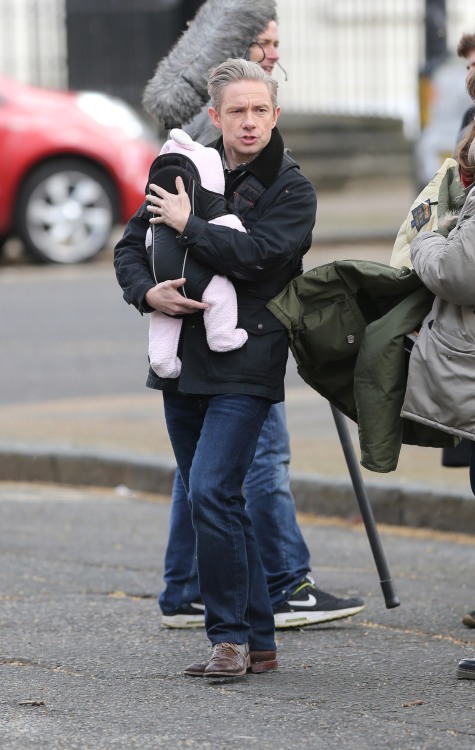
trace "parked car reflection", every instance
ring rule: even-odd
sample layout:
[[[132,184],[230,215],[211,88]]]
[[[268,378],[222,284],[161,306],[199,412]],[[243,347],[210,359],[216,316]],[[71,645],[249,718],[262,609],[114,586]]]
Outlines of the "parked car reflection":
[[[29,252],[43,261],[69,264],[90,260],[105,247],[114,225],[125,223],[143,200],[149,167],[160,149],[154,134],[131,107],[121,100],[93,92],[65,92],[29,86],[0,76],[0,237],[2,241],[11,236],[19,237]]]

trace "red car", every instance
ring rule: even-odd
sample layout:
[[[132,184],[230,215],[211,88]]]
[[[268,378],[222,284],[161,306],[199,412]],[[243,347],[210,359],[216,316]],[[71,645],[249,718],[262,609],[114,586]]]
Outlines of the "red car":
[[[27,86],[0,75],[0,240],[16,235],[22,240],[28,251],[43,261],[70,264],[92,259],[106,244],[115,224],[124,224],[142,203],[150,164],[159,152],[159,145],[155,137],[132,108],[121,100],[93,92],[67,92]]]

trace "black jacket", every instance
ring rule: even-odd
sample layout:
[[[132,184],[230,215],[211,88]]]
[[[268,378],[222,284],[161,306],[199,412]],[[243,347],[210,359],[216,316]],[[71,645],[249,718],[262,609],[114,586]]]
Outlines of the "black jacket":
[[[284,397],[284,377],[288,351],[286,328],[266,309],[267,302],[285,287],[288,282],[302,271],[301,259],[310,247],[316,211],[316,195],[313,186],[301,173],[297,164],[284,153],[283,141],[278,130],[274,129],[270,142],[260,154],[246,166],[232,171],[226,177],[225,194],[227,210],[239,216],[246,229],[246,233],[209,223],[195,216],[191,216],[179,240],[201,262],[210,265],[216,273],[228,276],[235,285],[238,303],[238,326],[248,331],[248,341],[242,348],[228,353],[215,353],[208,348],[202,312],[184,316],[179,350],[182,366],[180,378],[171,380],[160,379],[150,368],[147,383],[148,387],[192,394],[208,394],[240,393],[265,397],[280,402]],[[128,223],[124,235],[115,248],[114,261],[117,278],[124,292],[124,299],[142,312],[152,311],[144,300],[146,292],[155,285],[145,249],[145,235],[150,222],[145,202]],[[222,151],[222,139],[214,145]],[[251,180],[245,192],[242,186]]]

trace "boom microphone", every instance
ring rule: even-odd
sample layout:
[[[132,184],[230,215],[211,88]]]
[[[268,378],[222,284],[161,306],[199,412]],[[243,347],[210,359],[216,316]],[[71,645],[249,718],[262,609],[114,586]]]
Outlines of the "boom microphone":
[[[149,81],[144,91],[142,102],[144,109],[157,121],[163,121],[168,128],[187,123],[208,103],[207,84],[209,70],[228,58],[243,57],[250,43],[266,28],[267,24],[277,16],[275,0],[207,0],[200,8],[186,31],[181,36],[168,55],[159,62],[154,75]]]

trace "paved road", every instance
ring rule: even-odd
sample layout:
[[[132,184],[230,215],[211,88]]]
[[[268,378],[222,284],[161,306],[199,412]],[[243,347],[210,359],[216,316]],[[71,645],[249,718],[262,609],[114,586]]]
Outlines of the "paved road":
[[[69,267],[18,263],[4,266],[0,271],[0,324],[2,347],[2,379],[0,383],[0,404],[123,393],[143,393],[147,362],[146,357],[148,318],[140,316],[135,309],[125,304],[114,274],[111,251],[107,251],[94,263]],[[311,251],[306,259],[306,269],[338,257],[344,257],[355,250],[347,246],[335,248],[327,246]],[[385,259],[389,253],[388,245],[377,243],[373,247],[360,249],[359,253],[370,259]],[[287,379],[289,387],[306,388],[291,363]]]
[[[303,518],[303,529],[311,550],[320,563],[320,584],[342,594],[359,593],[367,600],[367,608],[353,620],[278,634],[280,669],[273,674],[251,675],[237,681],[213,683],[183,676],[181,670],[190,661],[209,653],[204,633],[161,629],[155,600],[160,586],[169,503],[147,497],[124,497],[110,492],[0,484],[0,681],[0,745],[3,750],[139,750],[204,748],[291,750],[362,750],[472,750],[475,737],[475,682],[455,680],[455,667],[459,658],[473,654],[474,634],[460,623],[463,612],[474,606],[472,581],[474,538],[397,529],[381,530],[402,605],[398,609],[385,610],[366,537],[360,526]]]
[[[2,271],[0,300],[3,360],[2,367],[3,375],[0,387],[0,403],[24,402],[143,391],[147,331],[145,319],[131,310],[123,301],[110,263],[98,263],[89,265],[69,267],[55,266],[34,266],[6,268]]]

